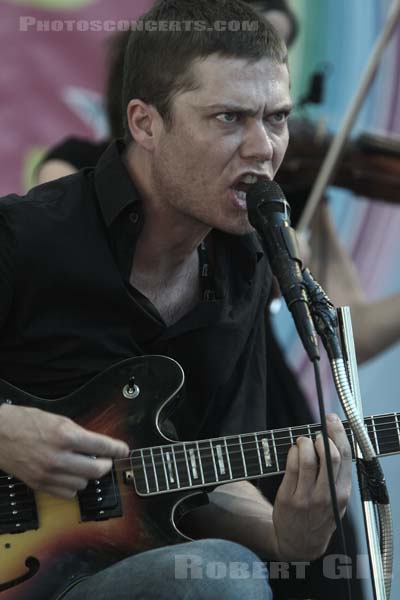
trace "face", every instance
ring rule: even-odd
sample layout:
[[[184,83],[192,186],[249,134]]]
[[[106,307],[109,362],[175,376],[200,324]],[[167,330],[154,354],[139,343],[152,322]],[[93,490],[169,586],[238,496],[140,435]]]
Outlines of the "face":
[[[287,67],[267,59],[252,63],[242,59],[224,58],[213,55],[192,65],[199,85],[197,90],[182,92],[175,97],[172,104],[173,125],[167,130],[162,123],[158,130],[153,154],[152,167],[153,194],[163,203],[164,209],[185,221],[185,227],[202,225],[206,228],[216,228],[229,233],[244,234],[254,230],[248,222],[245,198],[245,190],[256,176],[273,179],[283,159],[288,143],[287,119],[291,106],[289,91],[289,77]]]

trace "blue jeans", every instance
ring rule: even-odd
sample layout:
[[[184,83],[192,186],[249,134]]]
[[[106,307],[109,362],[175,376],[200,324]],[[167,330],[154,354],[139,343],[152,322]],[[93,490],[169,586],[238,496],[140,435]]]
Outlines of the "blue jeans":
[[[144,552],[126,559],[78,583],[64,596],[62,600],[242,600],[246,598],[250,600],[272,600],[272,593],[268,583],[268,574],[265,566],[255,554],[238,544],[218,539],[205,539],[161,548]]]

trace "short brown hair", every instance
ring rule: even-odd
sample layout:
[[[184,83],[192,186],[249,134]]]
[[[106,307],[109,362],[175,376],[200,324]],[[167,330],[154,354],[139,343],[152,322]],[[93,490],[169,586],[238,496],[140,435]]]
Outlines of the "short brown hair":
[[[287,51],[284,41],[264,17],[240,0],[159,0],[154,7],[138,20],[136,29],[131,32],[125,56],[122,100],[123,106],[125,138],[127,142],[132,140],[126,116],[126,109],[130,100],[137,98],[155,107],[168,126],[172,121],[171,100],[178,91],[196,89],[196,83],[190,69],[194,60],[205,58],[212,54],[218,54],[224,57],[244,58],[253,61],[269,58],[279,63],[287,63]],[[175,24],[175,29],[164,30],[156,27],[152,30],[146,24],[152,25],[161,23]],[[240,29],[234,30],[228,27],[230,23],[239,23]],[[216,24],[226,23],[226,30],[217,29]],[[177,30],[177,24],[181,29]]]
[[[107,41],[107,52],[108,63],[105,96],[106,112],[108,119],[111,139],[120,138],[124,136],[122,105],[121,97],[122,93],[123,73],[125,52],[129,38],[130,31],[122,31],[113,34]]]

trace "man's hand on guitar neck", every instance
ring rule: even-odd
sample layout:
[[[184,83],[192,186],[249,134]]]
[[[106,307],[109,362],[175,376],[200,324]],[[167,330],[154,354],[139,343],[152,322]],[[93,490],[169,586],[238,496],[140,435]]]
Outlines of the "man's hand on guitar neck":
[[[336,527],[332,507],[322,434],[314,444],[309,438],[299,438],[296,445],[292,447],[288,455],[285,475],[274,503],[273,522],[276,539],[276,553],[282,560],[314,560],[323,554]],[[342,424],[337,415],[328,415],[327,423],[336,491],[340,516],[343,517],[351,492],[352,457],[350,446]]]
[[[0,469],[18,478],[32,488],[67,499],[74,497],[78,490],[84,489],[90,479],[97,479],[105,475],[112,468],[112,459],[127,457],[130,449],[124,442],[85,429],[66,417],[53,414],[32,408],[3,404],[0,408]]]
[[[311,561],[323,555],[335,529],[335,523],[333,514],[322,437],[315,444],[308,438],[299,438],[297,445],[290,450],[287,461],[287,470],[275,500],[274,507],[249,481],[239,481],[218,486],[210,495],[210,503],[197,509],[187,515],[184,525],[188,534],[193,537],[221,537],[243,544],[268,560],[293,561]],[[343,517],[351,492],[351,480],[352,464],[351,451],[345,431],[340,420],[328,421],[328,430],[340,513]]]

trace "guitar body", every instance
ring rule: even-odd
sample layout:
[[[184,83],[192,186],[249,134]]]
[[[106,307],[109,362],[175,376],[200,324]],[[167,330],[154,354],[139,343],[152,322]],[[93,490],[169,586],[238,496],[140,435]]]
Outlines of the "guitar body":
[[[137,552],[185,539],[177,530],[174,520],[175,508],[183,509],[184,492],[142,499],[135,491],[130,461],[125,459],[125,469],[116,469],[102,481],[88,484],[89,489],[79,493],[76,499],[67,501],[41,493],[34,493],[23,484],[0,471],[0,600],[44,600],[56,598],[60,591],[80,578]],[[175,403],[184,383],[183,371],[174,360],[162,356],[149,356],[125,360],[105,371],[72,394],[56,400],[45,400],[30,395],[0,380],[0,397],[10,399],[13,404],[35,407],[51,412],[68,416],[86,428],[127,441],[131,449],[170,442],[161,432],[162,422]]]

